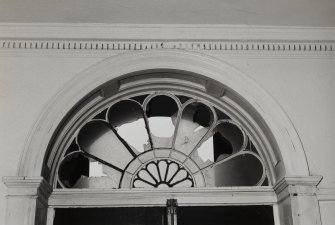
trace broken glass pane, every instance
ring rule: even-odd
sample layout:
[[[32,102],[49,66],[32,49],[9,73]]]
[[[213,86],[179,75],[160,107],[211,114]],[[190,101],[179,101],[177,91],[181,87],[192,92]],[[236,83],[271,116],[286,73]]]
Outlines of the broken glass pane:
[[[184,109],[182,110],[182,114],[178,126],[177,133],[175,143],[175,149],[180,151],[187,155],[191,153],[200,141],[207,133],[214,122],[214,112],[207,106],[202,103],[196,102],[189,103],[185,103],[186,105]]]
[[[206,139],[195,152],[191,157],[200,165],[201,169],[213,163],[222,160],[235,154],[244,149],[245,149],[247,142],[246,136],[243,130],[236,124],[230,120],[222,120],[224,121],[219,121],[217,126],[212,130],[212,136]]]
[[[146,122],[144,118],[143,108],[137,102],[130,100],[124,100],[115,104],[109,109],[108,114],[108,118],[109,122],[114,128],[117,132],[122,138],[124,140],[128,143],[128,145],[132,147],[133,151],[137,154],[151,148],[150,143]]]
[[[150,95],[142,95],[117,102],[111,106],[100,110],[91,118],[96,118],[88,122],[78,131],[78,135],[72,138],[58,169],[58,182],[61,187],[85,188],[156,187],[233,186],[269,185],[264,164],[258,153],[256,148],[240,125],[233,121],[213,106],[197,99],[193,99],[181,95],[177,96],[167,93],[154,94]]]
[[[251,186],[260,185],[263,181],[265,171],[262,163],[258,157],[253,154],[249,152],[243,152],[228,160],[224,160],[204,169],[205,173],[209,174],[210,176],[214,176],[215,180],[214,181],[214,185],[218,187],[223,186]]]
[[[158,95],[153,97],[146,103],[145,107],[146,111],[146,115],[148,119],[149,127],[151,134],[151,140],[152,138],[154,148],[171,148],[172,144],[173,135],[175,131],[175,124],[179,109],[176,99],[166,95]]]
[[[84,176],[88,177],[89,175],[89,159],[84,156],[81,152],[72,152],[63,159],[59,167],[58,174],[59,180],[62,186],[66,187],[67,188],[73,187],[82,176]]]
[[[100,121],[91,121],[84,126],[80,131],[77,138],[78,143],[82,150],[84,151],[92,157],[94,157],[97,161],[100,159],[102,163],[105,162],[112,166],[113,166],[122,170],[126,167],[129,161],[133,159],[132,150],[126,147],[124,143],[119,139],[112,129],[106,122]]]

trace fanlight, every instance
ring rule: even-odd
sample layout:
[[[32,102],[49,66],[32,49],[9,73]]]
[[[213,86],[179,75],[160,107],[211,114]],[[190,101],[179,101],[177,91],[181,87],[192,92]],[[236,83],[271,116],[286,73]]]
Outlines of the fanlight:
[[[58,166],[57,179],[57,188],[152,188],[222,186],[244,186],[267,185],[266,170],[262,159],[258,154],[252,142],[241,126],[209,103],[203,100],[162,92],[133,97],[114,103],[102,111],[80,128],[70,147],[66,150]]]

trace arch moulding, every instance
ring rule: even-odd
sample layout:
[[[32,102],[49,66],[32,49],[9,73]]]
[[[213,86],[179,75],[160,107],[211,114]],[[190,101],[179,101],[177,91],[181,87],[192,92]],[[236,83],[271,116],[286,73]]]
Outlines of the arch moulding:
[[[179,70],[201,75],[218,82],[239,95],[243,102],[247,102],[250,113],[255,114],[265,122],[273,138],[274,146],[273,151],[278,151],[274,154],[281,156],[281,160],[285,169],[285,173],[280,176],[309,176],[309,171],[308,166],[303,148],[298,135],[292,123],[284,111],[266,91],[262,88],[252,79],[224,61],[203,54],[179,50],[151,50],[117,55],[106,59],[78,74],[62,89],[54,96],[42,113],[29,135],[22,155],[17,174],[19,176],[40,176],[42,171],[43,161],[50,142],[58,126],[75,105],[90,93],[103,85],[109,81],[122,76],[140,71],[144,71],[156,69]]]

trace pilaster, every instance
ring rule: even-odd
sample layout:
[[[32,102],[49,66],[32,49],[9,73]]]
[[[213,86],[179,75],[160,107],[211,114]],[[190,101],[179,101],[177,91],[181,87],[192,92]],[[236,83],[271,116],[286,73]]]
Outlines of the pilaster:
[[[47,214],[48,198],[50,196],[52,189],[49,184],[45,181],[43,177],[4,177],[3,181],[7,188],[7,198],[6,225],[45,225],[46,221]]]
[[[317,190],[317,186],[321,180],[323,176],[297,176],[295,177],[285,177],[280,180],[274,187],[276,193],[278,197],[278,203],[279,215],[282,225],[321,225],[321,220],[317,196],[316,194]]]

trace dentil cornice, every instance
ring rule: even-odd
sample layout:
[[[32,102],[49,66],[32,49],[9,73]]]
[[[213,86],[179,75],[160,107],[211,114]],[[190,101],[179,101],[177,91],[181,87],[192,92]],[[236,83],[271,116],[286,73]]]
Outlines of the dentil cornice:
[[[258,26],[234,25],[164,25],[108,24],[8,24],[0,23],[0,49],[35,50],[52,50],[85,51],[89,50],[100,51],[131,51],[153,49],[180,49],[202,51],[213,51],[272,52],[326,52],[330,53],[335,52],[335,28],[305,27],[280,27]]]

